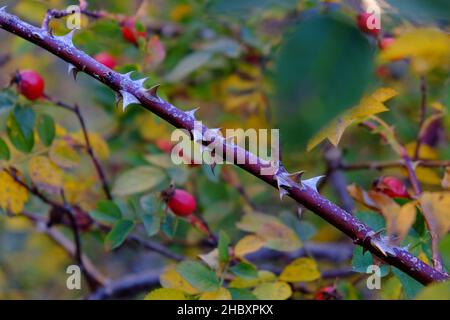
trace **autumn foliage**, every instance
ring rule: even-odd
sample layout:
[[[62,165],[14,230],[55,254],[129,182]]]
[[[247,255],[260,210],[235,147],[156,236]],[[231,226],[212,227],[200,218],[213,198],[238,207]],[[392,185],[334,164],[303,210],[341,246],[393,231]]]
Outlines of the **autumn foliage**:
[[[142,86],[159,103],[166,100],[224,134],[226,129],[280,129],[282,164],[275,173],[276,181],[263,181],[230,164],[202,164],[204,146],[194,141],[185,142],[171,141],[172,127],[165,119],[148,111],[132,93],[103,86],[115,82],[92,71],[61,62],[67,52],[51,55],[37,48],[45,44],[12,35],[5,10],[0,11],[0,239],[0,299],[61,298],[123,298],[117,292],[105,290],[111,282],[127,286],[127,298],[194,300],[268,300],[302,299],[315,300],[366,299],[449,299],[449,282],[429,283],[402,271],[398,248],[431,267],[445,281],[450,265],[450,155],[449,79],[450,61],[449,15],[442,12],[445,1],[432,2],[413,0],[407,6],[399,1],[362,1],[357,6],[341,1],[222,1],[143,1],[80,1],[80,28],[68,42],[95,59],[100,64]],[[330,199],[373,230],[369,238],[349,240],[344,234],[348,228],[322,220],[300,202],[282,197],[295,186]],[[74,16],[63,11],[70,1],[41,2],[22,0],[13,2],[6,10],[57,38],[69,33],[66,23]],[[80,266],[83,278],[81,292],[66,289],[66,267],[72,264]],[[278,179],[285,168],[305,171],[282,180]],[[376,290],[369,286],[374,266],[381,284]],[[131,273],[142,281],[134,286],[126,281]],[[183,159],[183,165],[174,164],[174,157]],[[48,9],[63,10],[52,14]]]

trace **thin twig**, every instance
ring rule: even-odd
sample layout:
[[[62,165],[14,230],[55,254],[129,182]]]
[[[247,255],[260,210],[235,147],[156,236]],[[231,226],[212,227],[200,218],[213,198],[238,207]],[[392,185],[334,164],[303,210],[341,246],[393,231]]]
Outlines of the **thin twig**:
[[[38,230],[43,232],[68,253],[70,257],[75,259],[77,252],[76,245],[65,236],[65,235],[54,228],[47,227],[47,222],[44,218],[34,214],[26,212],[22,212],[21,216],[25,216],[36,224]],[[106,285],[109,281],[95,266],[89,258],[85,255],[83,255],[84,268],[83,271],[87,276],[87,278],[94,280],[98,285],[98,287]]]
[[[393,161],[369,161],[365,162],[351,163],[347,164],[342,162],[340,163],[339,168],[343,170],[381,170],[391,168],[400,168],[405,166],[404,161],[402,160],[395,160]],[[440,168],[450,167],[450,160],[417,160],[417,167]]]
[[[84,118],[81,113],[79,106],[76,104],[73,106],[67,104],[61,101],[56,100],[47,94],[43,96],[50,102],[56,105],[72,112],[76,115],[80,124],[85,142],[86,146],[86,150],[93,163],[98,176],[101,182],[103,191],[108,199],[111,200],[113,199],[107,180],[106,175],[101,164],[99,160],[95,154],[90,140],[89,135]]]
[[[415,147],[413,159],[416,160],[419,158],[420,152],[420,148],[423,140],[422,133],[423,127],[425,123],[426,118],[427,100],[427,82],[425,77],[421,75],[420,80],[420,81],[421,103],[420,108],[419,129],[416,140],[416,145]]]

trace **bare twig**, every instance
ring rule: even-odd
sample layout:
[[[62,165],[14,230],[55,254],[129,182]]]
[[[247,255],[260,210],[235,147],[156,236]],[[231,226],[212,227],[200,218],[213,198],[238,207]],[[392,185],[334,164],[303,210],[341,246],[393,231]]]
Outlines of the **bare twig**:
[[[101,300],[118,298],[123,297],[128,297],[133,296],[141,292],[148,291],[155,287],[159,285],[159,277],[160,271],[153,271],[140,274],[127,276],[112,282],[101,288],[86,297],[87,300]]]
[[[420,108],[419,129],[416,140],[416,144],[414,152],[414,156],[413,159],[415,160],[419,159],[420,152],[420,148],[423,141],[423,137],[421,135],[423,127],[425,123],[426,118],[427,100],[427,82],[425,77],[421,75],[420,80],[421,102]]]
[[[50,102],[56,105],[72,112],[76,115],[80,124],[85,142],[86,146],[86,150],[94,166],[98,176],[101,182],[103,190],[106,196],[109,200],[113,199],[107,180],[106,175],[101,164],[99,160],[96,156],[93,149],[89,136],[84,118],[81,113],[80,107],[76,104],[73,106],[57,100],[46,94],[43,96]]]
[[[404,167],[405,165],[403,160],[395,160],[393,161],[372,161],[353,163],[348,164],[341,162],[339,166],[342,170],[381,170],[391,168],[397,168]],[[450,160],[417,160],[417,167],[440,168],[450,167]]]
[[[328,177],[327,181],[329,182],[338,198],[342,207],[348,212],[352,212],[354,208],[354,203],[352,199],[347,191],[347,182],[345,177],[341,170],[341,163],[342,159],[340,150],[330,145],[325,151],[324,156],[328,169]]]
[[[123,75],[113,71],[75,47],[66,37],[58,38],[48,34],[45,30],[35,27],[0,9],[0,27],[41,47],[52,53],[108,86],[113,90],[140,102],[142,106],[178,128],[182,128],[192,132],[196,123],[195,117],[179,109],[157,96],[155,90],[144,90],[141,83],[130,79],[128,75]],[[285,188],[287,194],[301,205],[315,213],[349,236],[356,243],[362,246],[387,263],[395,266],[420,282],[426,284],[436,281],[442,281],[448,279],[448,274],[435,270],[412,255],[404,248],[397,247],[385,242],[379,235],[352,215],[323,197],[312,188],[306,186]],[[211,140],[218,142],[223,149],[223,154],[233,155],[233,160],[245,159],[245,163],[236,165],[274,187],[278,189],[279,172],[272,174],[261,174],[263,169],[270,169],[271,163],[260,158],[233,143],[228,142],[214,134]],[[209,129],[205,126],[201,126],[202,134]],[[202,140],[203,144],[209,144],[211,141]],[[381,245],[389,251],[379,249]]]
[[[76,245],[65,236],[65,235],[54,228],[47,227],[47,223],[46,219],[37,215],[27,212],[23,212],[21,215],[26,217],[32,221],[36,224],[38,230],[44,233],[49,237],[57,244],[65,250],[72,258],[76,258],[77,252]],[[90,259],[85,255],[83,255],[84,268],[83,271],[87,276],[87,278],[94,280],[99,286],[105,286],[110,280],[104,276],[94,265]]]

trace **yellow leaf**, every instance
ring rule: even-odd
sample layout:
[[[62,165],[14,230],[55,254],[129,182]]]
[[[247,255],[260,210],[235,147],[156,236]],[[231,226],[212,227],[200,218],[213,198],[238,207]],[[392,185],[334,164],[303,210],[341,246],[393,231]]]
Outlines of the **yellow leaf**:
[[[431,231],[438,235],[439,237],[447,233],[450,229],[450,193],[446,192],[423,192],[420,198],[420,201],[423,213],[428,221]]]
[[[193,287],[183,278],[181,276],[176,270],[174,265],[168,265],[160,276],[160,281],[161,285],[165,288],[177,289],[181,291],[185,292],[189,294],[195,294],[199,292],[198,290]]]
[[[285,267],[280,276],[279,275],[279,280],[290,282],[300,282],[313,281],[319,279],[321,275],[314,260],[310,258],[298,258]]]
[[[206,292],[202,293],[199,299],[200,300],[232,300],[232,297],[229,291],[225,288],[221,288],[217,291],[211,292]]]
[[[439,185],[441,184],[441,180],[439,176],[433,169],[424,167],[417,167],[415,171],[416,171],[416,175],[419,181],[420,182],[425,184],[434,185]]]
[[[187,300],[185,294],[181,291],[176,289],[168,288],[160,288],[152,291],[148,294],[145,296],[144,300]]]
[[[263,78],[260,68],[252,65],[244,64],[239,67],[239,72],[231,75],[224,79],[221,85],[221,95],[225,111],[242,111],[253,112],[266,110],[267,104],[266,98],[264,92],[264,88],[262,80]]]
[[[280,251],[285,251],[287,252],[294,251],[302,247],[302,243],[294,231],[289,227],[283,224],[278,218],[260,213],[248,213],[243,216],[240,222],[237,223],[237,227],[245,231],[254,232],[266,242],[265,247]]]
[[[390,236],[396,236],[399,242],[406,236],[413,224],[415,220],[416,214],[416,203],[415,201],[407,203],[401,207],[393,199],[382,193],[374,191],[370,191],[369,195],[376,204],[386,220],[386,224],[387,234]]]
[[[1,171],[0,174],[0,207],[4,210],[9,211],[16,214],[22,212],[24,206],[28,199],[28,192],[26,188],[17,183],[7,172]]]
[[[53,163],[54,163],[61,168],[66,169],[70,169],[74,168],[78,166],[80,162],[80,158],[77,152],[72,146],[68,144],[66,140],[58,139],[53,142],[50,148],[49,152],[49,156]]]
[[[193,11],[191,5],[190,5],[186,3],[182,4],[178,4],[171,10],[170,15],[170,19],[173,21],[177,22],[191,16]]]
[[[433,160],[438,159],[439,156],[437,151],[433,148],[429,146],[426,144],[421,144],[419,151],[419,158],[422,159],[428,159]],[[410,157],[414,157],[415,150],[416,146],[416,142],[414,141],[409,143],[405,146],[408,154]]]
[[[265,245],[266,241],[262,238],[256,235],[248,235],[239,240],[238,242],[235,246],[234,251],[234,253],[237,257],[242,258],[247,254],[255,252],[259,250]]]
[[[442,187],[445,188],[450,189],[450,167],[446,167],[444,176],[441,183]]]
[[[52,163],[48,157],[42,156],[34,156],[29,160],[28,167],[29,174],[31,179],[35,185],[44,190],[52,194],[59,194],[63,186],[63,174],[62,170]]]
[[[276,280],[276,275],[269,271],[261,270],[257,272],[258,276],[255,278],[250,279],[238,277],[234,278],[229,284],[229,287],[234,288],[249,288],[254,287],[262,283],[269,282]]]
[[[445,281],[447,282],[435,283],[431,284],[423,289],[415,298],[417,300],[450,300],[450,281]]]
[[[322,129],[314,136],[309,140],[307,147],[307,151],[311,150],[321,142],[327,138],[334,146],[337,146],[346,128],[355,122],[361,121],[370,116],[383,112],[388,111],[388,109],[383,103],[392,98],[398,94],[394,89],[388,88],[380,88],[370,95],[363,98],[358,105],[348,110],[334,120]]]
[[[88,132],[88,138],[91,146],[96,157],[101,160],[105,160],[109,157],[110,151],[109,153],[109,148],[107,143],[102,136],[95,132]],[[86,147],[86,143],[84,134],[81,130],[71,135],[72,139],[82,146]]]
[[[292,294],[292,290],[289,284],[285,282],[279,281],[269,283],[264,283],[259,285],[253,290],[253,294],[260,300],[285,300],[289,298]]]
[[[159,119],[154,115],[149,113],[145,113],[136,118],[136,124],[140,134],[142,138],[149,141],[153,141],[157,139],[166,138],[170,137],[171,130],[169,126],[165,121]]]
[[[413,70],[419,74],[424,74],[438,67],[446,69],[449,67],[450,57],[450,38],[443,32],[435,28],[415,28],[417,29],[412,29],[397,37],[394,43],[381,52],[380,57],[381,62],[387,62],[410,57]]]
[[[418,260],[419,259],[425,263],[429,265],[430,265],[429,259],[428,258],[426,254],[424,253],[426,252],[421,251],[418,256]]]

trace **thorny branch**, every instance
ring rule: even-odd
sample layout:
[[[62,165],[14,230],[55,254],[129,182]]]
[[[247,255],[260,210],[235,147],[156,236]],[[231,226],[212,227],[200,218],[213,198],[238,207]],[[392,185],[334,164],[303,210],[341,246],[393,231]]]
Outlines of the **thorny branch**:
[[[178,128],[183,128],[193,133],[195,117],[192,113],[184,112],[157,96],[157,87],[147,90],[143,89],[143,82],[133,80],[127,75],[120,74],[99,63],[85,53],[74,46],[72,40],[72,34],[61,37],[54,37],[45,30],[31,25],[8,13],[4,9],[0,9],[0,27],[45,49],[87,74],[105,84],[122,95],[125,107],[131,103],[139,103],[144,107]],[[349,213],[335,205],[315,191],[311,185],[281,185],[285,193],[295,200],[301,205],[314,212],[350,237],[357,244],[362,246],[387,263],[395,266],[420,282],[424,284],[448,279],[448,274],[436,270],[410,254],[406,249],[392,246],[387,241]],[[237,164],[243,169],[276,188],[281,177],[285,177],[289,174],[281,165],[274,174],[261,175],[261,170],[270,168],[272,164],[259,158],[233,143],[227,141],[215,133],[210,141],[219,143],[225,154],[232,154],[234,159],[246,159],[245,164]],[[209,130],[206,126],[202,126],[202,134]],[[202,140],[203,145],[208,141]]]

